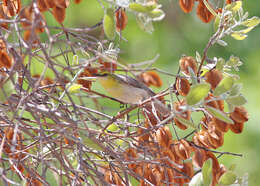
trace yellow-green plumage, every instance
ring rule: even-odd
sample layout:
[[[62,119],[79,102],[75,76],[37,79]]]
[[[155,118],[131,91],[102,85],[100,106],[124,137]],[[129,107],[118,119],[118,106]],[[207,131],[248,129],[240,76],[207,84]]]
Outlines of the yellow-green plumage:
[[[99,74],[97,77],[98,80],[107,92],[114,98],[124,103],[133,104],[139,104],[143,101],[147,99],[156,95],[153,91],[144,84],[128,76],[120,75],[106,73],[104,74]],[[157,110],[163,115],[168,115],[170,112],[168,108],[161,102],[157,99],[153,99],[153,101],[147,104],[151,106],[153,104],[156,110]]]

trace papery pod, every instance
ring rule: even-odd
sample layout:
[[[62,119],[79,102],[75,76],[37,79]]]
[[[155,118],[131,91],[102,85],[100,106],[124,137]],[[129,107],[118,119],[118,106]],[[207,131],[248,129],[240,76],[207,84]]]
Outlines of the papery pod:
[[[114,13],[114,9],[112,8],[108,8],[106,11],[105,16],[104,14],[103,25],[104,32],[107,37],[109,40],[113,40],[115,37],[116,31],[115,33],[116,27]]]
[[[220,168],[217,172],[216,178],[218,181],[220,177],[227,171],[226,167],[222,164],[220,164]]]
[[[66,12],[66,8],[58,7],[60,6],[55,6],[53,9],[52,14],[53,12],[53,15],[57,22],[61,23],[65,20]]]
[[[4,51],[0,51],[0,68],[4,67],[8,69],[10,69],[12,65],[12,60],[10,56]]]
[[[245,123],[241,123],[235,122],[235,123],[229,126],[230,130],[235,133],[238,134],[242,133],[243,132],[244,124]]]
[[[163,170],[161,170],[159,166],[154,166],[151,171],[157,185],[161,183],[162,183],[162,182],[165,178]]]
[[[238,106],[240,107],[235,107],[235,109],[230,115],[231,119],[236,122],[239,123],[243,123],[247,121],[248,121],[248,113],[246,109],[242,106]]]
[[[212,15],[212,14],[204,4],[203,0],[200,0],[199,3],[199,4],[197,8],[197,14],[201,20],[205,23],[209,23],[214,17],[214,15]]]
[[[186,13],[188,13],[192,11],[194,4],[194,0],[179,0],[179,4],[182,10]]]
[[[48,8],[52,8],[55,7],[55,3],[54,0],[44,0],[46,5]]]
[[[182,172],[186,174],[189,178],[186,178],[184,179],[184,183],[188,183],[191,179],[193,177],[194,173],[192,162],[185,162],[183,165]]]
[[[119,32],[125,29],[126,26],[128,21],[128,18],[125,12],[122,8],[121,8],[117,10],[115,14],[116,20],[116,28],[118,32]]]
[[[21,0],[7,0],[3,1],[2,7],[5,15],[8,15],[6,16],[11,17],[19,13],[21,9]]]
[[[0,19],[8,19],[8,18],[5,14],[2,7],[4,5],[0,5]],[[8,29],[8,23],[1,23],[0,26],[3,28]]]
[[[91,81],[82,79],[81,78],[87,77],[91,77],[92,75],[90,71],[86,68],[85,67],[84,71],[79,74],[77,81],[77,83],[81,85],[85,88],[87,89],[91,89],[92,83]]]
[[[183,96],[187,96],[187,95],[189,92],[190,88],[190,84],[188,80],[189,79],[183,78],[179,77],[181,78],[177,78],[176,83],[176,88],[179,94]]]
[[[175,102],[174,105],[174,109],[177,110],[175,111],[180,113],[176,113],[176,117],[177,116],[184,119],[189,120],[190,120],[191,114],[191,112],[189,110],[185,111],[184,111],[179,107],[185,105],[186,105],[186,101],[184,100],[179,101],[181,102]],[[179,121],[175,116],[174,120],[175,124],[181,129],[184,130],[188,128],[189,127]]]
[[[205,74],[205,81],[209,83],[210,84],[212,89],[214,90],[222,79],[223,78],[222,73],[223,72],[218,71],[220,70],[214,69],[209,71]]]
[[[55,6],[60,8],[63,9],[67,8],[69,5],[70,1],[68,0],[53,0],[55,4]]]
[[[188,75],[190,75],[189,68],[191,68],[196,75],[197,71],[197,63],[195,59],[191,56],[186,56],[182,57],[179,61],[180,70],[185,74]]]
[[[215,186],[217,183],[217,174],[220,169],[220,166],[218,160],[212,152],[208,151],[207,152],[207,158],[211,158],[212,160],[212,177],[213,179],[211,183],[211,186]]]
[[[189,158],[190,158],[191,150],[191,148],[187,141],[186,141],[182,139],[183,140],[181,140],[174,144],[174,149],[176,153],[177,157],[178,155],[180,159],[185,160]]]
[[[213,121],[212,121],[215,125],[218,130],[222,132],[227,132],[229,128],[230,124],[220,120],[214,117],[213,116]]]
[[[41,13],[42,12],[49,10],[48,9],[48,7],[45,1],[46,0],[37,0],[37,5]]]
[[[139,75],[139,79],[148,86],[152,86],[150,85],[157,87],[161,87],[162,85],[163,84],[161,79],[157,72],[151,71],[146,71],[148,72],[144,72]]]
[[[124,153],[125,160],[130,161],[134,161],[134,159],[137,159],[138,155],[136,149],[132,148],[128,148]],[[127,165],[129,166],[128,167],[131,169],[135,169],[138,164],[132,163]]]
[[[193,165],[200,168],[202,167],[204,162],[205,162],[207,158],[207,154],[205,150],[197,148],[195,150],[194,156],[193,154],[192,161]]]

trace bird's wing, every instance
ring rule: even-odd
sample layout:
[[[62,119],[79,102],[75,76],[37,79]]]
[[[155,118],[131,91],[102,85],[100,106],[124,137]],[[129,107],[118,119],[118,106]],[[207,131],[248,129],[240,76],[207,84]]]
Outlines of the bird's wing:
[[[154,92],[143,83],[129,76],[123,75],[118,75],[117,73],[116,77],[117,76],[119,80],[124,82],[132,86],[143,89],[148,92],[148,93],[151,97],[157,95]]]

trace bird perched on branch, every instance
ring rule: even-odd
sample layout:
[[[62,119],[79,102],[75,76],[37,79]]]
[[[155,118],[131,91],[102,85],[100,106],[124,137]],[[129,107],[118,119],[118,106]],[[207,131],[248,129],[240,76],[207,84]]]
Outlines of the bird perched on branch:
[[[142,103],[146,99],[154,97],[156,94],[149,88],[143,83],[129,76],[107,73],[103,73],[99,74],[94,75],[107,92],[114,98],[124,103],[129,104],[138,104]],[[165,116],[169,115],[170,111],[161,101],[156,98],[155,97],[152,101],[144,105],[144,106],[148,105],[149,107],[154,106],[155,110],[163,116]]]

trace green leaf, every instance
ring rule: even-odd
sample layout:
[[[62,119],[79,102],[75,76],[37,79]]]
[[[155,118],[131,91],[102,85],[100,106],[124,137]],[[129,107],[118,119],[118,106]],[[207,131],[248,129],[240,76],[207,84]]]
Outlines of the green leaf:
[[[189,186],[203,186],[203,177],[201,172],[192,177],[191,181],[189,182]]]
[[[80,84],[75,84],[77,83],[73,84],[68,88],[68,92],[71,93],[77,93],[81,90],[79,89],[83,86]]]
[[[185,119],[178,116],[175,116],[176,119],[180,122],[188,127],[190,127],[194,129],[198,129],[196,127],[196,125],[193,125],[195,124],[190,121]]]
[[[235,108],[235,106],[231,104],[228,104],[228,107],[229,113],[233,112]]]
[[[206,186],[210,185],[210,184],[212,180],[212,159],[208,159],[208,160],[204,162],[202,169],[203,181],[204,185]]]
[[[235,96],[239,95],[242,88],[242,84],[234,84],[232,88],[231,87],[230,96]]]
[[[115,23],[114,14],[114,10],[113,8],[109,8],[106,10],[106,14],[104,15],[103,24],[104,32],[107,37],[109,40],[113,40],[115,36],[116,30]]]
[[[158,21],[162,20],[165,16],[165,13],[160,9],[155,9],[153,10],[149,12],[148,11],[148,16],[154,19],[152,20],[154,21]]]
[[[228,171],[226,172],[221,176],[219,180],[219,184],[228,185],[229,185],[233,184],[236,180],[237,176],[231,171]]]
[[[6,100],[10,95],[11,97],[11,94],[15,93],[15,89],[14,85],[11,80],[12,79],[9,79],[5,81],[4,79],[2,83],[1,82],[0,93],[0,99],[1,103],[2,101],[6,101]]]
[[[246,20],[247,21],[243,21],[241,24],[248,27],[253,27],[257,26],[260,22],[260,18],[256,16],[255,16],[251,18]]]
[[[210,114],[218,119],[230,124],[233,124],[233,120],[228,117],[225,113],[219,110],[209,106],[206,106],[206,108]]]
[[[236,31],[231,34],[231,35],[234,39],[239,40],[243,40],[248,37],[247,36],[247,35],[242,33],[238,31]]]
[[[221,40],[218,40],[217,43],[222,46],[224,47],[228,45],[225,41]]]
[[[208,94],[210,90],[210,85],[206,83],[200,83],[202,84],[197,84],[192,86],[189,93],[186,98],[187,102],[188,105],[192,105],[196,104],[205,98]]]
[[[251,31],[254,27],[249,27],[245,29],[238,31],[242,34],[245,34]]]
[[[157,4],[154,3],[150,4],[144,5],[137,3],[134,2],[129,4],[129,8],[134,11],[142,13],[147,13],[153,10],[157,7]]]
[[[116,131],[119,129],[117,125],[113,123],[114,124],[112,124],[107,127],[107,131],[115,132]]]
[[[217,70],[222,71],[224,68],[226,62],[225,61],[223,58],[219,58],[217,61],[216,68]]]
[[[214,96],[218,96],[230,90],[233,86],[235,81],[234,78],[233,78],[229,76],[221,80],[217,87],[216,88],[214,92]]]
[[[201,61],[201,56],[197,50],[196,53],[196,59],[197,63],[200,63]]]
[[[240,106],[246,104],[247,102],[246,98],[242,95],[241,94],[237,96],[228,97],[226,100],[226,102],[235,106]]]
[[[233,3],[226,5],[225,9],[228,10],[235,12],[237,12],[242,6],[242,1],[238,0],[240,1],[231,2]]]
[[[96,150],[105,150],[103,148],[96,143],[91,139],[87,137],[85,139],[84,137],[84,141],[83,139],[85,145],[88,147],[92,148]]]

